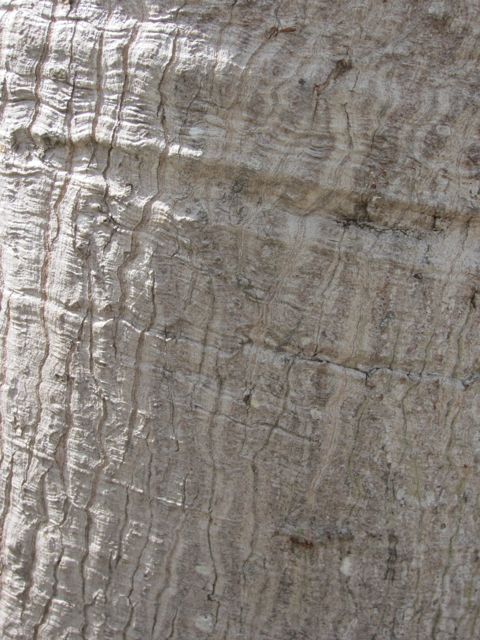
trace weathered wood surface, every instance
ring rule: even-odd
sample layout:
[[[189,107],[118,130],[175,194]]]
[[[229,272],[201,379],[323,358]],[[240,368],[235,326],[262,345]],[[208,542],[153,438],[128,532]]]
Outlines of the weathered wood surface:
[[[469,640],[479,637],[480,293],[479,4],[475,1],[188,0],[174,3],[167,0],[0,0],[1,302],[0,328],[1,436],[0,498],[1,552],[0,637],[33,640],[127,639],[378,640]]]

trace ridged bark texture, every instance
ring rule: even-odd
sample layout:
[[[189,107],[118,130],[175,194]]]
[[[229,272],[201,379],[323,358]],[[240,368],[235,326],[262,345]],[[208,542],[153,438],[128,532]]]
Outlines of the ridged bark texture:
[[[1,293],[0,638],[25,640],[472,640],[479,637],[480,341],[480,145],[479,130],[480,8],[477,0],[184,0],[0,0],[0,179]]]

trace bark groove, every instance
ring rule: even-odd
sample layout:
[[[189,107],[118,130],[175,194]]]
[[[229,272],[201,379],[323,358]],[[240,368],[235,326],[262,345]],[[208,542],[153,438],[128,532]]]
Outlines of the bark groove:
[[[0,637],[21,640],[190,640],[194,638],[272,640],[471,640],[479,635],[480,295],[480,171],[479,72],[480,10],[476,1],[308,1],[0,0],[0,422]]]

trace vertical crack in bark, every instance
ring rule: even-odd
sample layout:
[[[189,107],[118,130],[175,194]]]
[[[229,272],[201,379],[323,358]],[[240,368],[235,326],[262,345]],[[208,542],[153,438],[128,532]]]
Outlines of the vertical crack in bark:
[[[186,512],[182,510],[182,515],[174,528],[172,533],[173,543],[169,551],[165,555],[165,574],[161,584],[164,584],[157,592],[155,596],[154,601],[158,603],[154,613],[151,630],[151,638],[154,639],[161,637],[157,634],[157,628],[162,628],[163,618],[162,613],[164,608],[166,608],[166,599],[165,595],[168,589],[171,588],[172,580],[172,570],[177,560],[177,556],[180,540],[181,532],[185,522]]]
[[[341,267],[342,259],[342,246],[347,229],[346,225],[342,231],[342,233],[337,246],[336,257],[331,270],[331,274],[318,296],[318,300],[322,303],[320,316],[316,324],[314,344],[314,350],[313,357],[315,357],[319,351],[320,337],[321,333],[324,310],[330,289],[332,287],[338,272]]]
[[[48,623],[48,619],[54,601],[57,596],[59,582],[58,577],[58,570],[63,558],[65,551],[62,541],[61,545],[61,549],[58,557],[54,565],[53,580],[53,585],[52,592],[45,605],[41,616],[38,622],[34,626],[33,631],[32,640],[38,640],[42,637],[41,633],[43,629]]]
[[[103,75],[103,57],[105,37],[105,30],[101,30],[98,37],[98,49],[96,58],[95,79],[95,108],[92,121],[92,154],[88,166],[89,167],[93,160],[97,151],[97,147],[100,142],[98,134],[98,125],[103,103],[103,84],[104,80]],[[107,183],[105,183],[105,188],[107,188]]]
[[[162,110],[161,122],[164,129],[165,140],[165,144],[168,149],[171,139],[168,134],[165,110],[167,102],[163,90],[163,85],[167,76],[167,75],[175,60],[177,49],[177,44],[179,36],[179,31],[177,27],[173,36],[171,48],[167,63],[165,65],[157,87],[157,91],[159,96],[159,103],[156,112],[157,119]]]
[[[112,604],[114,594],[112,593],[114,581],[118,574],[118,566],[122,558],[122,554],[126,529],[129,523],[128,513],[130,497],[130,491],[128,485],[125,489],[125,502],[123,508],[123,516],[119,530],[115,550],[110,552],[108,572],[106,583],[104,588],[105,600],[105,615],[104,620],[98,632],[100,638],[106,633],[105,629]]]
[[[5,487],[3,491],[2,502],[2,511],[0,517],[0,597],[3,593],[4,586],[3,581],[4,571],[6,567],[5,548],[5,528],[6,520],[9,514],[12,497],[12,484],[15,460],[15,453],[13,453],[11,458],[6,477]],[[5,463],[3,449],[2,445],[2,468]]]
[[[285,413],[290,392],[290,383],[289,378],[295,360],[293,357],[288,363],[285,372],[285,385],[283,390],[282,401],[276,417],[270,428],[266,438],[264,442],[251,458],[250,467],[252,475],[252,487],[251,498],[253,526],[249,543],[249,552],[245,560],[243,561],[241,570],[243,594],[245,599],[248,592],[247,580],[247,569],[253,557],[258,546],[259,534],[259,522],[256,497],[259,491],[258,472],[258,467],[257,460],[260,454],[268,448],[271,438]]]
[[[0,308],[3,312],[3,320],[1,328],[1,333],[2,337],[1,344],[0,381],[0,434],[1,438],[0,457],[0,469],[3,471],[6,446],[6,417],[4,413],[4,388],[7,374],[8,352],[8,342],[10,330],[11,315],[10,304],[11,293],[5,301],[3,274],[3,256],[2,254],[1,273],[2,277],[0,283],[2,287],[2,295],[0,303]],[[0,522],[0,526],[3,526],[3,518]],[[0,571],[0,581],[2,575]]]
[[[132,596],[134,592],[136,578],[142,565],[142,560],[150,540],[151,532],[153,524],[153,518],[152,499],[150,483],[151,481],[151,471],[152,455],[150,451],[148,479],[147,483],[148,491],[149,517],[144,542],[140,550],[137,560],[135,568],[132,574],[129,591],[127,595],[127,599],[129,603],[130,609],[129,615],[121,636],[126,640],[130,629],[132,627],[135,605],[132,601]],[[152,307],[150,319],[142,335],[150,333],[154,325],[157,313],[156,309],[155,294],[155,288],[156,284],[154,270],[151,273],[151,305]],[[143,349],[143,339],[141,348]],[[136,366],[136,371],[139,369]]]
[[[210,415],[211,415],[207,429],[209,445],[211,469],[211,478],[208,509],[207,534],[207,540],[208,550],[212,567],[213,577],[211,587],[207,599],[215,603],[215,618],[212,633],[214,632],[218,621],[218,617],[221,604],[216,592],[219,577],[212,538],[212,527],[214,520],[214,515],[217,485],[217,464],[215,456],[214,425],[216,419],[220,412],[224,381],[219,372],[218,367],[218,356],[215,368],[216,369],[217,387],[214,403]],[[205,344],[204,349],[208,346]],[[215,299],[212,303],[215,304]]]
[[[329,426],[327,441],[323,458],[323,464],[315,471],[306,495],[306,502],[312,508],[316,499],[316,495],[320,487],[322,481],[325,477],[329,468],[330,463],[335,451],[339,426],[341,419],[341,412],[347,384],[347,376],[344,371],[342,382],[339,382],[338,389],[330,403],[332,404],[332,411],[335,411]]]
[[[33,141],[32,131],[38,116],[42,102],[41,93],[41,84],[43,77],[44,66],[51,48],[51,38],[52,30],[56,22],[55,14],[57,6],[57,2],[50,3],[52,7],[50,15],[48,19],[48,25],[46,31],[46,35],[34,73],[35,77],[34,95],[35,99],[34,110],[30,122],[27,127],[27,130],[30,137]]]

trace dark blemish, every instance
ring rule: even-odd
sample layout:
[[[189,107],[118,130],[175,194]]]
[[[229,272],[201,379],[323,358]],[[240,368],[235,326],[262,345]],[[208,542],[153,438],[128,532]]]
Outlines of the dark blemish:
[[[344,58],[342,59],[337,61],[335,67],[335,76],[337,77],[343,73],[347,72],[353,68],[353,64],[349,58]]]
[[[237,194],[242,192],[245,186],[245,179],[243,178],[237,178],[234,183],[231,189],[233,193]]]
[[[280,29],[276,26],[273,26],[266,32],[265,37],[268,39],[276,38],[277,37],[279,33],[292,33],[297,31],[296,27],[292,26],[281,28]]]
[[[308,529],[287,527],[277,532],[280,535],[286,535],[292,546],[292,548],[297,547],[308,549],[324,545],[336,543],[344,544],[353,541],[354,536],[349,526],[323,525],[312,529],[310,526]]]
[[[304,86],[306,83],[305,79],[301,78],[298,81],[298,83],[302,86]]]
[[[294,535],[290,535],[289,539],[292,544],[293,545],[301,547],[306,549],[310,549],[314,547],[314,541],[310,539],[300,535],[298,535],[292,534]]]
[[[413,274],[414,275],[412,276],[416,279],[420,281],[423,280],[423,275],[421,273],[417,273]]]
[[[445,529],[446,528],[446,524],[445,523],[441,523],[440,527],[441,529]]]
[[[359,225],[360,223],[369,221],[369,214],[368,209],[369,201],[368,196],[362,195],[360,199],[355,203],[353,212],[355,217],[345,219],[343,223],[345,227],[353,224]]]
[[[334,67],[328,75],[326,80],[322,83],[314,84],[313,91],[318,95],[325,89],[329,86],[330,82],[335,80],[352,69],[353,65],[350,59],[346,57],[346,59],[337,60]]]
[[[251,394],[252,393],[248,392],[243,395],[243,402],[248,406],[250,406],[251,398]]]
[[[396,565],[398,557],[397,551],[398,537],[391,531],[388,536],[388,555],[386,565],[386,569],[384,577],[385,580],[389,579],[392,583],[395,579]]]

